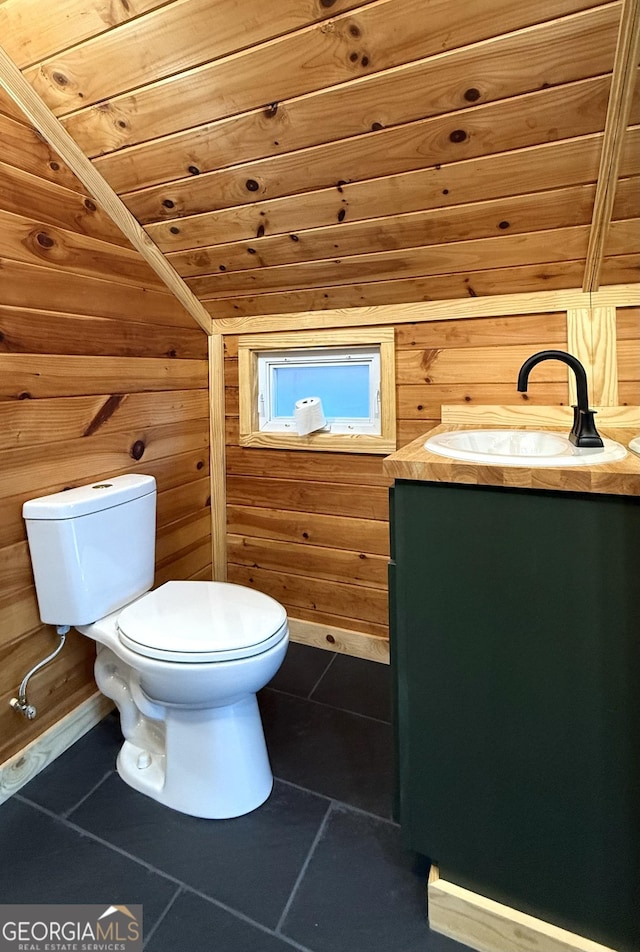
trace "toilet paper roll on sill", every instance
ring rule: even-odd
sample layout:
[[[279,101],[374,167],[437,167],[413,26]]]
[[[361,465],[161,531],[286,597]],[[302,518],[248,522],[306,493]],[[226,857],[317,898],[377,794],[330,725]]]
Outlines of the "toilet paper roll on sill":
[[[296,401],[294,411],[294,421],[298,435],[302,436],[324,428],[327,425],[320,397],[310,396]]]

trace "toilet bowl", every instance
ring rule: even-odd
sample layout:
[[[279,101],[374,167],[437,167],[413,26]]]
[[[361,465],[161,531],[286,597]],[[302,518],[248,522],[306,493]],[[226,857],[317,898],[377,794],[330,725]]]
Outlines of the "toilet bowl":
[[[221,582],[170,581],[152,591],[154,545],[155,481],[150,477],[126,476],[30,501],[23,506],[42,621],[71,626],[97,643],[95,678],[101,692],[114,701],[120,713],[124,742],[117,759],[118,774],[133,788],[180,812],[211,819],[234,818],[254,810],[269,797],[273,781],[256,695],[276,673],[289,646],[286,609],[269,596],[243,586]],[[131,547],[122,545],[125,528]]]
[[[117,773],[133,788],[174,809],[200,817],[223,819],[242,815],[260,806],[270,796],[273,780],[256,695],[275,674],[284,659],[289,641],[285,610],[271,598],[256,591],[228,583],[172,581],[144,595],[123,609],[77,630],[97,642],[96,683],[103,694],[113,700],[119,710],[125,742],[117,758]]]

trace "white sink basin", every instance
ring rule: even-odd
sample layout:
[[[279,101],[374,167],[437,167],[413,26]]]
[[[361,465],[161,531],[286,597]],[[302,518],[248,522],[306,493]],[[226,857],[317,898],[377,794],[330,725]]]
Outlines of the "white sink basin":
[[[628,445],[630,450],[639,456],[640,456],[640,435],[631,440]]]
[[[604,448],[577,448],[565,436],[556,432],[500,429],[482,429],[480,430],[452,431],[430,437],[424,444],[425,449],[435,454],[450,458],[486,464],[498,464],[504,466],[546,467],[561,466],[584,466],[611,462],[622,459],[627,455],[625,446],[603,437]]]

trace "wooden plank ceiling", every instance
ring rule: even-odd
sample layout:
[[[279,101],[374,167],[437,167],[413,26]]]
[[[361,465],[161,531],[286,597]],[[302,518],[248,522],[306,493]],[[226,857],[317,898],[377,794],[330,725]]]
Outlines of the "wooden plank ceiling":
[[[227,320],[248,315],[582,286],[623,1],[573,0],[466,0],[169,0],[57,0],[5,0],[0,5],[0,35],[5,50],[214,318]],[[600,279],[605,284],[639,280],[640,104],[636,82]]]

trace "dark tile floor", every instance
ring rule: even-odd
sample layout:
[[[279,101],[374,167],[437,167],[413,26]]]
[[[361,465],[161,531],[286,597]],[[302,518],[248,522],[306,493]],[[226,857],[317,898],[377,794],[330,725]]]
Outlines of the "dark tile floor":
[[[226,821],[200,820],[172,811],[130,789],[114,773],[114,760],[121,741],[116,715],[110,715],[0,808],[0,903],[80,903],[143,904],[145,948],[149,952],[415,952],[462,952],[466,947],[428,930],[425,905],[426,861],[403,850],[397,825],[391,819],[392,783],[391,730],[389,720],[389,669],[385,666],[292,644],[283,668],[260,697],[263,719],[276,782],[268,802],[248,816]]]

